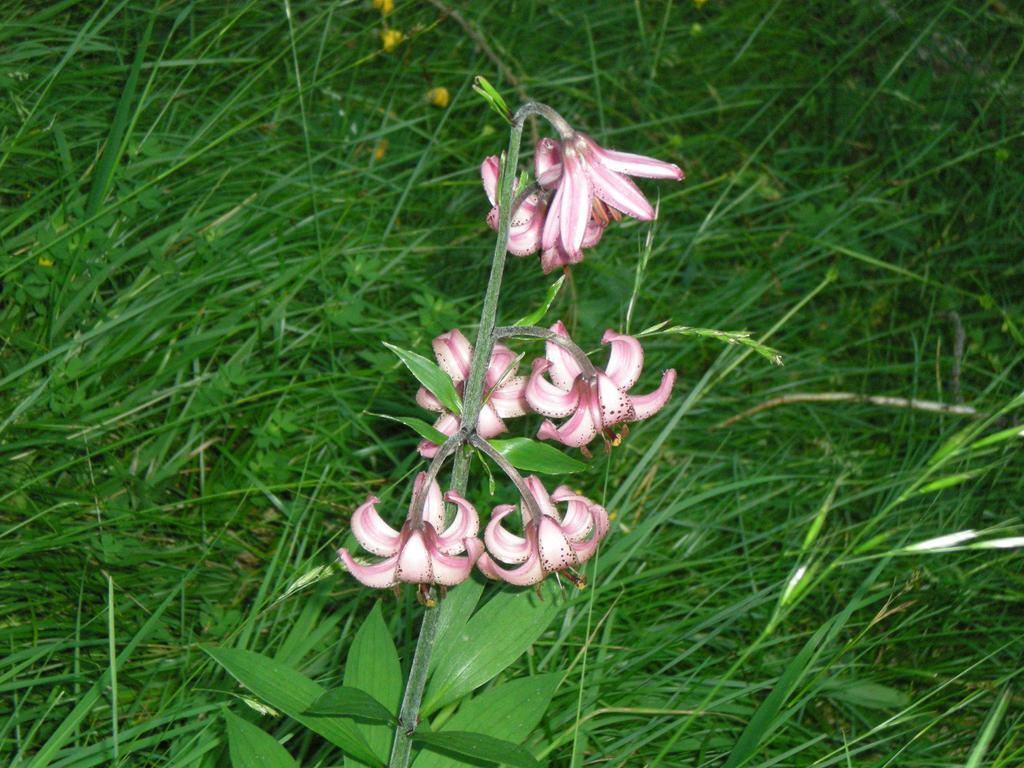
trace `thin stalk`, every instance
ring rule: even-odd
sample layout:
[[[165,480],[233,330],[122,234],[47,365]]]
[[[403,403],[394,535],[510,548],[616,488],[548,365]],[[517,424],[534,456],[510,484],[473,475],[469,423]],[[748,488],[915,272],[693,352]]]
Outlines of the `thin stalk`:
[[[517,112],[511,128],[508,150],[501,169],[499,189],[499,224],[493,259],[468,378],[463,395],[461,441],[474,432],[484,398],[484,380],[494,343],[493,334],[506,256],[519,152],[525,116],[539,112],[529,110],[527,104]],[[408,768],[411,752],[411,735],[416,728],[440,612],[434,609],[427,609],[424,614],[395,733],[389,768]],[[461,495],[465,493],[468,480],[470,453],[459,449],[457,443],[453,449],[457,451],[453,465],[451,489]]]
[[[535,497],[525,480],[509,461],[483,438],[474,433],[469,439],[469,443],[490,457],[519,490],[524,505],[528,510],[531,520],[540,521],[543,514],[538,505]]]
[[[503,326],[494,329],[493,336],[495,340],[513,337],[541,338],[556,344],[564,349],[569,353],[580,368],[585,378],[592,379],[596,377],[597,371],[584,351],[568,337],[539,326]]]

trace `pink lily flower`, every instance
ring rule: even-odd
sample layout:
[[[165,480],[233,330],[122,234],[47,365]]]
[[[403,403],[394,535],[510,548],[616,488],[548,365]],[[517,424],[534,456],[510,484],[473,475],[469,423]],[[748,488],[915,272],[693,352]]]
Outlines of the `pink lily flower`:
[[[345,568],[364,585],[374,588],[390,588],[400,583],[433,584],[450,587],[465,580],[484,548],[477,536],[479,521],[475,508],[452,490],[442,495],[436,480],[424,489],[427,474],[421,471],[416,478],[408,518],[398,532],[381,519],[375,507],[380,499],[371,495],[353,514],[351,522],[353,535],[366,550],[385,559],[375,564],[356,563],[346,548],[339,549],[338,554]],[[451,524],[444,529],[445,512],[444,501],[456,504],[457,512]],[[422,514],[417,515],[415,508],[423,492],[424,496]]]
[[[536,154],[544,157],[545,168],[543,174],[538,171],[538,180],[542,187],[555,189],[545,220],[540,243],[544,253],[557,248],[569,256],[551,255],[550,263],[568,258],[579,262],[592,220],[606,224],[609,218],[618,218],[618,211],[643,221],[655,218],[655,210],[629,177],[682,180],[685,174],[674,164],[640,155],[605,149],[584,134],[570,130],[559,143],[549,139],[543,140]]]
[[[524,537],[508,532],[500,523],[517,508],[513,504],[495,506],[484,536],[488,551],[477,560],[477,567],[489,578],[502,580],[518,586],[537,584],[551,572],[562,572],[578,586],[582,586],[582,578],[566,570],[579,566],[592,556],[609,528],[608,513],[603,507],[572,491],[565,485],[560,486],[550,496],[536,475],[525,479],[540,515],[524,523]],[[507,569],[497,564],[496,560],[508,563],[522,563],[519,568]],[[555,502],[566,504],[565,516],[559,516]],[[520,503],[529,510],[530,505],[524,500]]]
[[[515,375],[518,366],[516,355],[506,346],[495,343],[485,377],[485,392],[489,393],[481,410],[477,425],[477,433],[486,439],[508,431],[503,419],[525,415],[529,411],[525,397],[526,377]],[[470,343],[457,328],[435,338],[432,344],[438,364],[451,379],[460,395],[468,378],[473,351]],[[429,390],[421,386],[416,395],[417,404],[424,408],[441,414],[433,426],[450,438],[461,426],[460,419],[445,408]],[[418,451],[424,458],[431,458],[436,454],[438,445],[424,439],[418,446]]]
[[[508,252],[518,256],[527,256],[541,249],[541,237],[551,193],[548,188],[556,185],[561,175],[560,151],[556,142],[545,138],[538,143],[534,158],[538,183],[542,188],[541,192],[528,195],[515,211],[510,222]],[[495,231],[498,227],[499,209],[497,205],[497,189],[499,173],[499,161],[497,156],[489,156],[481,166],[481,175],[485,191],[492,206],[487,218],[488,225]],[[611,217],[618,218],[618,211],[609,212],[599,200],[595,200],[594,213],[588,222],[581,248],[590,248],[600,241],[605,227]],[[558,267],[579,262],[582,258],[582,252],[570,253],[557,245],[543,252],[541,262],[544,273],[548,273]],[[517,188],[516,195],[522,191]]]
[[[547,205],[547,201],[536,192],[525,198],[511,217],[507,250],[515,256],[527,256],[537,251],[540,246],[540,239]],[[480,170],[484,188],[492,207],[487,217],[487,223],[494,231],[498,229],[499,210],[497,203],[498,183],[500,168],[499,157],[490,155],[483,161]],[[515,196],[521,192],[521,188],[517,186]]]
[[[545,358],[535,359],[525,395],[530,407],[536,412],[548,417],[542,424],[537,434],[539,439],[556,441],[568,446],[584,449],[599,434],[615,445],[620,438],[609,429],[617,423],[641,421],[658,412],[668,402],[676,376],[674,368],[664,371],[659,388],[645,395],[635,395],[628,392],[637,382],[643,367],[644,357],[642,346],[636,338],[609,330],[602,336],[602,343],[611,345],[608,362],[604,370],[581,365],[581,361],[560,345],[552,341],[547,341]],[[564,325],[559,321],[549,329],[562,337],[569,338]],[[557,428],[549,419],[566,417],[567,421]]]

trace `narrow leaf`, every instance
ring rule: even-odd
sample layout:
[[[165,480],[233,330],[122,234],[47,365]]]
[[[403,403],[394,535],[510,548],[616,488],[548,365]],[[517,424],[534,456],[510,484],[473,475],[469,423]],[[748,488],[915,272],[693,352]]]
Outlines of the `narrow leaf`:
[[[430,749],[436,749],[477,760],[482,760],[498,764],[505,764],[522,768],[540,768],[540,765],[533,756],[523,748],[511,742],[476,733],[467,732],[445,731],[434,733],[419,731],[412,735],[413,741]]]
[[[382,604],[378,601],[357,631],[347,655],[342,690],[358,689],[355,694],[364,693],[373,701],[366,707],[375,707],[378,722],[393,722],[398,711],[402,693],[402,673],[397,650],[382,615]],[[387,762],[394,731],[386,725],[368,725],[357,722],[356,726],[363,734],[371,748],[383,761]],[[346,758],[346,766],[350,767],[356,763],[350,758]],[[324,696],[329,696],[336,692],[332,691]],[[364,709],[362,719],[366,719]],[[361,713],[353,712],[353,717]]]
[[[371,413],[371,415],[404,424],[412,429],[423,438],[438,445],[440,445],[447,440],[447,436],[423,420],[415,417],[400,417],[377,413]]]
[[[436,609],[439,613],[434,645],[435,649],[430,658],[429,669],[433,672],[439,661],[447,657],[448,653],[444,649],[459,645],[467,624],[477,605],[483,590],[483,585],[479,580],[469,579],[448,592],[447,596]]]
[[[521,744],[538,725],[546,712],[561,678],[560,672],[521,678],[491,688],[463,703],[452,717],[445,721],[439,733],[449,731],[470,731]],[[439,753],[423,750],[413,764],[413,768],[460,768],[471,764]]]
[[[450,378],[432,361],[414,352],[384,342],[385,346],[397,355],[403,363],[420,383],[436,396],[443,405],[453,413],[461,413],[461,404],[460,399]]]
[[[298,768],[298,764],[278,741],[257,726],[228,711],[223,713],[226,725],[231,765],[235,768]]]
[[[1004,717],[1010,700],[1011,690],[1008,686],[1003,690],[989,714],[978,736],[965,764],[964,768],[981,768],[987,752],[994,739],[997,729]]]
[[[578,472],[588,468],[586,464],[560,451],[551,445],[527,438],[514,438],[489,440],[490,444],[515,467],[520,470],[559,475]]]
[[[492,679],[511,664],[534,643],[545,630],[558,611],[558,591],[550,581],[543,585],[544,601],[531,592],[503,592],[494,597],[472,616],[461,633],[457,634],[458,642],[451,642],[436,648],[435,652],[439,657],[424,698],[422,713],[427,715],[444,705],[457,700]]]
[[[512,114],[507,104],[502,96],[489,82],[486,78],[478,75],[474,79],[472,88],[477,94],[481,96],[490,107],[493,110],[507,122],[511,122]]]
[[[268,704],[299,722],[367,765],[380,766],[383,762],[375,756],[362,734],[350,720],[340,718],[306,715],[305,710],[326,692],[324,688],[295,669],[253,652],[240,649],[208,647],[202,649],[244,686]]]
[[[388,708],[372,696],[357,688],[343,686],[328,690],[321,696],[303,713],[309,715],[327,717],[350,717],[380,723],[393,723],[395,718]]]
[[[547,313],[558,294],[565,279],[564,273],[554,283],[550,285],[540,306],[534,311],[516,321],[513,325],[518,326],[531,326],[538,325]]]

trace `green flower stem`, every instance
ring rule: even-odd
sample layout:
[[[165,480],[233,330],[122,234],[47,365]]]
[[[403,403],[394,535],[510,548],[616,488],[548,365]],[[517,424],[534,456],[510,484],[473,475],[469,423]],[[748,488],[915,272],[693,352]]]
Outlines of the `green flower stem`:
[[[492,334],[495,324],[498,302],[506,257],[512,207],[521,138],[525,117],[532,112],[524,108],[518,111],[513,121],[507,154],[502,164],[499,189],[499,224],[492,265],[468,378],[463,398],[461,419],[463,440],[475,431],[484,396],[484,380],[494,343]],[[408,768],[411,752],[411,734],[418,724],[418,717],[440,614],[440,610],[428,608],[424,614],[396,729],[389,768]],[[465,492],[468,481],[471,454],[465,450],[457,450],[453,467],[451,489],[462,496]]]
[[[591,379],[596,377],[597,371],[584,351],[569,338],[539,326],[502,326],[494,329],[493,334],[494,339],[522,337],[531,338],[540,338],[560,346],[570,354],[580,368],[586,378]]]
[[[513,483],[519,491],[524,505],[527,509],[530,520],[540,521],[543,515],[531,490],[522,476],[509,461],[483,438],[474,433],[469,439],[470,444],[488,456],[503,472]]]

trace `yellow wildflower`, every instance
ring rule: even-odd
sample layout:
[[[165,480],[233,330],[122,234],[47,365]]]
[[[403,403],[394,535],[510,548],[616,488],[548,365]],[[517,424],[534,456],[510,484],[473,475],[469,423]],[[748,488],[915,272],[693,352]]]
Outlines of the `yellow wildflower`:
[[[693,0],[693,4],[697,10],[701,9],[709,0]],[[376,6],[376,0],[375,1]]]
[[[54,263],[53,260],[46,256],[40,256],[37,262],[39,266],[46,268],[52,267]]]
[[[372,156],[374,160],[379,161],[385,156],[389,143],[387,139],[381,139],[373,148],[371,151]]]
[[[400,31],[393,29],[387,29],[381,32],[382,44],[382,48],[385,53],[392,53],[403,40],[404,36]]]
[[[394,10],[394,4],[393,0],[373,0],[373,7],[381,12],[382,16],[387,16]]]
[[[431,88],[426,95],[428,102],[432,105],[439,108],[445,108],[449,105],[450,97],[448,89],[444,86]]]

